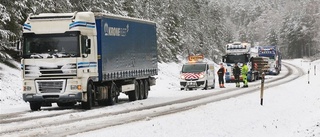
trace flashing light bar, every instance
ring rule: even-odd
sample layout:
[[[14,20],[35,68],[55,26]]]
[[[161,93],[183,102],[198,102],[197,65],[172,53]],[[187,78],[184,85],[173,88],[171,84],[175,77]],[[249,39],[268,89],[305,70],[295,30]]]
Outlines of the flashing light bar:
[[[196,62],[203,61],[204,57],[204,55],[192,55],[188,56],[188,61],[191,62]]]
[[[233,44],[228,44],[227,47],[227,49],[247,49],[247,45],[243,45]]]

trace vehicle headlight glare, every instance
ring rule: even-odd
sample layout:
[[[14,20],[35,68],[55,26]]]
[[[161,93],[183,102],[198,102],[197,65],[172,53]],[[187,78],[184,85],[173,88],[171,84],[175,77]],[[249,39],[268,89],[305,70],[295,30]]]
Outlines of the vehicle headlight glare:
[[[205,75],[201,74],[199,75],[199,79],[205,78],[204,77],[204,76]]]
[[[71,85],[71,90],[81,90],[82,89],[81,85]]]

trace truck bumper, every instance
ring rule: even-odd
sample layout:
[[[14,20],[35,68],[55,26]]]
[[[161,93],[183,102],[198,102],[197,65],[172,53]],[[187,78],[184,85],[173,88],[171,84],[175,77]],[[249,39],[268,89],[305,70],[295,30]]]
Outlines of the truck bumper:
[[[41,95],[30,93],[23,93],[23,100],[27,102],[59,102],[78,102],[82,100],[82,92],[80,92],[73,94],[74,93],[66,94],[50,95]]]

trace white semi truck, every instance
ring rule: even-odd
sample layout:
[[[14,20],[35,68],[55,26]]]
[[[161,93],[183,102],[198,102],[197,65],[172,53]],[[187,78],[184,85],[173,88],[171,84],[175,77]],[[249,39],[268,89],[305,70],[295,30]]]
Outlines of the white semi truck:
[[[260,78],[260,74],[258,70],[254,69],[254,65],[251,60],[255,57],[258,57],[258,49],[251,47],[251,44],[247,43],[238,42],[234,42],[226,45],[226,55],[223,56],[223,61],[226,65],[226,71],[225,78],[226,82],[233,82],[235,79],[233,75],[233,68],[236,62],[237,63],[238,63],[240,68],[244,62],[248,67],[249,71],[247,77],[248,81],[254,81]],[[240,74],[240,80],[242,80],[242,76]]]
[[[53,103],[57,103],[60,106],[71,106],[79,102],[84,109],[90,109],[95,104],[104,105],[117,103],[120,92],[128,95],[130,101],[147,98],[150,86],[155,85],[155,78],[152,76],[157,75],[157,48],[156,23],[144,20],[108,14],[88,12],[75,12],[73,13],[45,13],[37,15],[30,15],[23,26],[22,58],[21,62],[23,82],[23,99],[30,103],[31,110],[38,110],[43,106],[49,106]]]

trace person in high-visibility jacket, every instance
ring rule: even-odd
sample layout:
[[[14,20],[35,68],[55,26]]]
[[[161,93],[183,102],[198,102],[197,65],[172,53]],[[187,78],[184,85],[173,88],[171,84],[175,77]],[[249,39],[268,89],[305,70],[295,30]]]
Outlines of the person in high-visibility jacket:
[[[241,74],[243,79],[243,83],[244,83],[243,87],[248,87],[248,82],[247,78],[248,68],[246,64],[247,63],[243,63],[242,69],[241,70]]]

